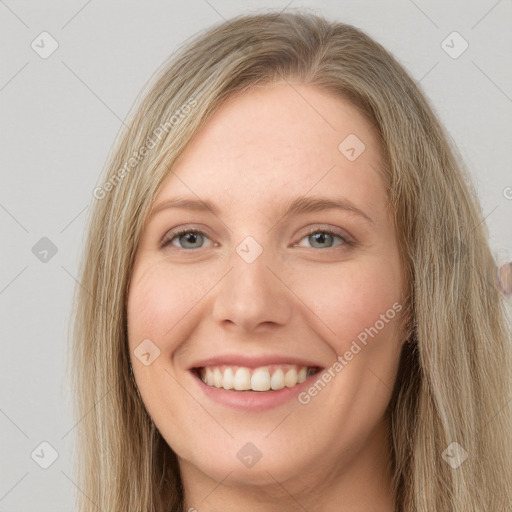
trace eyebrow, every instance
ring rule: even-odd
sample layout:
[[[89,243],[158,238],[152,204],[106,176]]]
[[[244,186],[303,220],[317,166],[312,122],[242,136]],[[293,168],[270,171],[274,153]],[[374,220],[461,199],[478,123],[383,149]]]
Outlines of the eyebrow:
[[[322,211],[332,209],[340,209],[354,214],[359,216],[370,224],[375,225],[375,221],[367,214],[346,198],[333,199],[319,196],[315,197],[307,196],[309,197],[300,197],[292,200],[285,205],[283,212],[278,218],[281,219],[290,215],[308,213]],[[209,211],[215,215],[220,217],[220,212],[219,208],[208,200],[201,200],[184,197],[177,197],[165,201],[154,206],[150,213],[150,217],[165,209],[174,208],[178,208],[187,209],[195,211]]]

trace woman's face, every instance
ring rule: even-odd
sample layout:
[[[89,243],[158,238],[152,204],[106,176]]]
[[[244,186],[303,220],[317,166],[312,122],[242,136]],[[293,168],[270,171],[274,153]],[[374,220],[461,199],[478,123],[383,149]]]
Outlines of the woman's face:
[[[388,451],[384,415],[394,383],[403,337],[398,319],[401,305],[401,271],[396,235],[381,174],[381,159],[376,138],[365,118],[349,103],[311,86],[279,84],[260,88],[224,103],[180,157],[159,192],[138,246],[128,299],[128,336],[134,376],[147,409],[163,437],[179,457],[182,475],[255,486],[288,481],[291,489],[318,480],[326,484],[350,469],[355,475],[378,478]]]

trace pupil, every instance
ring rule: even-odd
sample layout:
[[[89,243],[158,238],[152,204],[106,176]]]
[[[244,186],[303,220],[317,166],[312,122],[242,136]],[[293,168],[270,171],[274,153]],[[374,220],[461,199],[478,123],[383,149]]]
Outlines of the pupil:
[[[315,240],[315,243],[325,244],[326,242],[326,237],[330,237],[330,235],[326,233],[317,233],[313,235],[313,236]]]
[[[184,235],[182,235],[185,239],[185,244],[193,244],[197,242],[197,240],[198,234],[194,233],[188,233]]]

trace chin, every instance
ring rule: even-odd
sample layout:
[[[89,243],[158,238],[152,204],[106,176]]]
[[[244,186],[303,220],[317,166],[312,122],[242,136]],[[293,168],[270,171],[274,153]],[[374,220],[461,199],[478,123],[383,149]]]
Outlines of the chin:
[[[272,486],[290,479],[301,473],[301,466],[300,462],[287,453],[264,449],[266,453],[260,452],[259,458],[254,446],[241,444],[243,448],[232,451],[228,449],[209,454],[197,460],[197,453],[194,449],[194,459],[186,463],[215,481],[226,483],[226,485],[251,486]]]

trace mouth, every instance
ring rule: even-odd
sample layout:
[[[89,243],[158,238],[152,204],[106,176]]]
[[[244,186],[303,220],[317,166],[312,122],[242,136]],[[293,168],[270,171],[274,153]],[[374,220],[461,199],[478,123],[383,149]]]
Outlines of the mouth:
[[[283,364],[273,364],[251,368],[244,366],[222,364],[197,367],[191,369],[194,374],[208,387],[220,389],[236,393],[259,392],[276,392],[284,389],[297,387],[310,377],[320,372],[321,368],[317,366],[307,366],[288,363]]]

